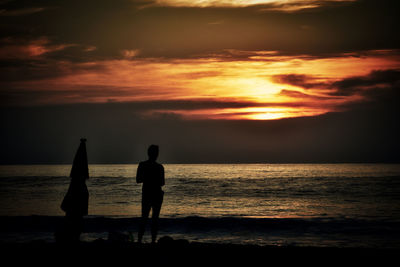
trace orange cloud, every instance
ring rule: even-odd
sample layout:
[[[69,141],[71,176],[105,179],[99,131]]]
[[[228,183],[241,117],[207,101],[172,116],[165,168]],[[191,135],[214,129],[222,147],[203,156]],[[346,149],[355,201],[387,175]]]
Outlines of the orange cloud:
[[[29,59],[41,56],[47,53],[63,50],[68,47],[75,46],[72,44],[66,44],[52,45],[47,38],[43,37],[44,38],[39,38],[34,40],[26,41],[19,40],[15,40],[11,38],[6,38],[1,41],[2,45],[0,47],[0,59]]]
[[[390,51],[371,51],[362,56],[344,55],[327,58],[315,58],[304,56],[281,56],[275,53],[257,51],[257,59],[252,58],[234,59],[213,57],[193,59],[177,59],[173,60],[133,58],[129,59],[97,61],[85,63],[74,63],[62,62],[58,67],[64,70],[66,74],[46,79],[16,82],[16,87],[29,91],[43,91],[49,93],[47,98],[38,99],[38,103],[99,103],[112,101],[121,102],[154,101],[172,101],[220,99],[224,101],[254,103],[248,106],[199,108],[190,110],[177,108],[162,109],[153,106],[142,112],[147,116],[163,112],[177,114],[188,118],[265,119],[274,119],[290,117],[311,116],[337,110],[344,104],[363,99],[360,95],[335,94],[330,85],[350,77],[365,76],[375,70],[400,69],[400,57],[391,55]]]
[[[128,59],[132,59],[132,58],[137,56],[140,52],[138,49],[133,49],[135,50],[122,50],[122,52],[121,52],[124,58]]]
[[[237,0],[156,0],[155,3],[162,6],[187,7],[244,7],[258,5],[271,5],[274,9],[288,11],[293,11],[308,8],[313,8],[318,7],[326,3],[333,2],[352,2],[356,0],[249,0],[245,1]]]

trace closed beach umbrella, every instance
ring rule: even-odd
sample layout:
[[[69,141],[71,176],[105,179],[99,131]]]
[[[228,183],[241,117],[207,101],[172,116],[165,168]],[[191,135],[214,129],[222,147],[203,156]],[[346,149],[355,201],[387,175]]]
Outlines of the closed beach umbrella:
[[[80,178],[85,180],[85,179],[89,178],[88,164],[86,148],[86,139],[83,138],[79,140],[81,141],[81,142],[77,152],[74,159],[73,164],[70,175],[71,178]]]
[[[88,163],[86,149],[86,139],[82,138],[77,152],[74,159],[70,175],[71,179],[70,185],[67,193],[62,203],[61,208],[65,211],[67,215],[79,216],[88,215],[88,202],[89,194],[86,185],[85,180],[89,178]]]

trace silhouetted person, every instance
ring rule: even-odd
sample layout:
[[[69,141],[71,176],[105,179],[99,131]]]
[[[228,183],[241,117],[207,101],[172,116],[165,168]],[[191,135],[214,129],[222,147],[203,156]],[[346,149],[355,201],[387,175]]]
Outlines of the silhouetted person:
[[[83,229],[83,216],[88,215],[88,205],[89,193],[85,182],[89,177],[88,165],[86,149],[86,139],[81,139],[80,145],[74,159],[70,175],[71,179],[68,191],[61,205],[61,209],[66,213],[64,230],[62,234],[62,240],[68,242],[79,242],[80,236]]]
[[[155,243],[156,241],[158,230],[158,220],[163,200],[164,193],[161,188],[165,184],[164,169],[162,165],[156,162],[158,156],[159,150],[158,146],[152,144],[148,149],[148,154],[149,160],[142,162],[140,162],[137,170],[137,174],[136,179],[137,183],[143,183],[142,190],[142,217],[139,229],[138,236],[138,242],[141,243],[145,231],[145,227],[147,222],[150,211],[152,208],[152,221],[151,225],[152,243]]]

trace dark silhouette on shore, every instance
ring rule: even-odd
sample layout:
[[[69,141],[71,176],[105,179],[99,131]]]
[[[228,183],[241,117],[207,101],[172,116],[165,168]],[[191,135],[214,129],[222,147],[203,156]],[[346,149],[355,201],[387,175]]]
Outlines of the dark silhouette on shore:
[[[156,242],[158,230],[158,220],[163,200],[164,193],[161,188],[165,184],[164,169],[162,165],[156,162],[159,152],[159,148],[155,145],[151,145],[148,149],[148,161],[140,162],[137,170],[136,183],[143,183],[142,190],[142,216],[138,234],[138,242],[141,244],[150,211],[152,209],[152,218],[151,227],[152,243]]]
[[[89,193],[85,182],[89,177],[88,165],[86,147],[86,139],[81,139],[80,145],[75,156],[70,174],[71,180],[68,191],[63,200],[60,208],[66,213],[64,227],[57,237],[58,241],[76,243],[74,242],[79,242],[84,223],[83,216],[88,215],[88,207]]]

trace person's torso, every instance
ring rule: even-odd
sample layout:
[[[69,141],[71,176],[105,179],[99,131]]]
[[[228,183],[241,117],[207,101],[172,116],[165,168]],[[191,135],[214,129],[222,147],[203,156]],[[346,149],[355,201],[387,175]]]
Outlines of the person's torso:
[[[163,166],[160,164],[156,162],[145,161],[140,164],[140,166],[143,178],[143,191],[160,191],[161,189],[163,177]]]

